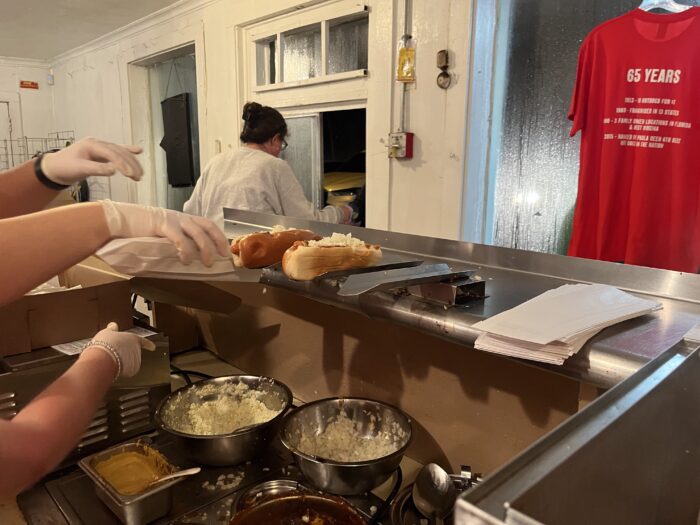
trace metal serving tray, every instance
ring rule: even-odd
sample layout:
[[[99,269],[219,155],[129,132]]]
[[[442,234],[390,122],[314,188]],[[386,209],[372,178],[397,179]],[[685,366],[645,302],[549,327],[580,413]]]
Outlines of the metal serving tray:
[[[145,443],[141,442],[131,442],[105,450],[82,459],[79,463],[80,468],[89,476],[94,483],[96,493],[100,500],[126,525],[142,525],[153,521],[167,514],[172,506],[172,487],[183,480],[183,476],[157,485],[152,488],[136,495],[126,496],[115,490],[94,468],[99,461],[105,460],[117,454],[126,452],[143,450]]]

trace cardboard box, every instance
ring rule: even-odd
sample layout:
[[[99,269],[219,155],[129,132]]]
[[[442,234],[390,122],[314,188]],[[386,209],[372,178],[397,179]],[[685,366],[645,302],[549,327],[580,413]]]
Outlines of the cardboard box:
[[[198,347],[200,343],[199,330],[196,316],[193,309],[188,307],[168,304],[154,301],[152,304],[154,325],[168,337],[169,341],[169,349],[172,354]]]
[[[60,283],[65,286],[82,285],[79,289],[27,296],[13,303],[0,308],[0,355],[11,355],[30,351],[30,350],[91,337],[111,321],[116,321],[122,330],[132,327],[131,293],[129,280],[115,273],[92,267],[88,261],[71,268],[59,276]]]
[[[141,296],[151,301],[153,306],[153,324],[168,336],[172,354],[199,346],[200,342],[199,322],[197,318],[197,311],[202,310],[228,314],[238,309],[241,305],[240,299],[210,282],[198,281],[176,280],[136,277],[131,280],[132,289]]]

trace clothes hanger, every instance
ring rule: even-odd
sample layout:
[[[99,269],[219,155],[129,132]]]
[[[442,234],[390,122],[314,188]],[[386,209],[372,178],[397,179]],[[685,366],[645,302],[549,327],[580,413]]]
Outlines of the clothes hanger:
[[[689,9],[694,6],[688,5],[680,4],[672,0],[643,0],[639,8],[640,9],[645,11],[649,11],[653,9],[662,9],[671,13],[680,13],[685,11]]]

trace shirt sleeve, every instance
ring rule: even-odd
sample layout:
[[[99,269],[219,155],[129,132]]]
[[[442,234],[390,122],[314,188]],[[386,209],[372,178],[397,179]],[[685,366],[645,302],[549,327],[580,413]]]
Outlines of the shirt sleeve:
[[[207,177],[214,160],[213,158],[205,167],[196,183],[192,194],[188,200],[183,204],[183,212],[191,215],[204,216],[204,213],[202,203],[202,196]]]
[[[342,218],[342,213],[341,209],[335,206],[327,206],[318,211],[313,204],[307,200],[300,183],[287,163],[285,161],[281,166],[277,179],[277,187],[283,215],[287,216],[318,220],[319,221],[333,223],[339,223]]]
[[[591,45],[589,36],[584,41],[580,49],[578,60],[576,79],[571,103],[568,114],[568,118],[572,121],[572,125],[569,136],[573,136],[579,131],[585,128],[592,70],[592,54],[590,49]]]

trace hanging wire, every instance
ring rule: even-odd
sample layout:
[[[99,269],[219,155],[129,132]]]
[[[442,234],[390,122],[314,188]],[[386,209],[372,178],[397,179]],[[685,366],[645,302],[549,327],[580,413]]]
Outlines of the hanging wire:
[[[172,75],[174,69],[176,76],[180,90],[180,93],[184,92],[183,84],[181,80],[180,76],[176,62],[176,59],[172,59],[168,79],[166,86],[165,94],[165,98],[169,98],[168,97],[170,83]]]

